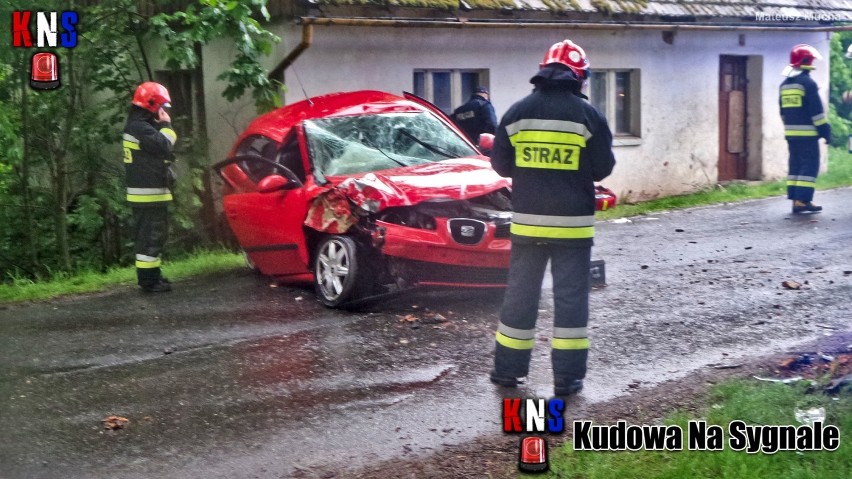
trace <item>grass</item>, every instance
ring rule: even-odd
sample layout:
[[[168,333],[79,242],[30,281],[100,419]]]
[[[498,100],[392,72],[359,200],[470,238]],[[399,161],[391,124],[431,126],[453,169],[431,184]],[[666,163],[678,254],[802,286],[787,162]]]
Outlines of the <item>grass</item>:
[[[728,185],[709,188],[690,194],[673,196],[632,204],[619,204],[615,209],[597,213],[596,217],[601,220],[605,220],[646,214],[674,209],[701,206],[713,204],[763,198],[786,194],[786,184],[784,180],[757,184],[747,184],[735,183]],[[848,186],[852,186],[852,155],[842,148],[830,148],[828,171],[817,178],[817,189],[827,189]]]
[[[86,271],[70,276],[66,274],[58,274],[49,280],[37,282],[19,278],[10,284],[0,284],[0,303],[7,303],[48,299],[66,295],[98,292],[122,285],[136,285],[136,273],[134,267],[112,268],[108,272]],[[171,280],[179,280],[199,275],[245,268],[245,263],[242,254],[220,250],[198,252],[185,258],[164,264],[163,272]]]
[[[58,274],[49,280],[36,283],[26,279],[14,281],[10,284],[0,284],[0,303],[42,300],[65,295],[104,291],[115,286],[135,284],[135,270],[131,267],[111,269],[107,272],[91,271],[82,272],[71,276]],[[735,184],[713,188],[687,195],[674,196],[633,204],[619,204],[617,208],[597,214],[598,219],[604,220],[645,214],[667,210],[769,197],[784,194],[786,189],[784,181],[756,184]],[[244,264],[241,254],[222,251],[207,251],[198,253],[187,258],[169,262],[164,269],[169,278],[177,280],[198,275],[242,268]],[[831,148],[829,155],[829,171],[819,177],[817,183],[819,189],[852,186],[852,155],[839,148]]]
[[[688,451],[686,439],[683,451],[658,452],[641,450],[634,452],[625,451],[611,452],[573,451],[570,442],[552,453],[550,472],[540,477],[572,479],[726,479],[822,479],[847,477],[852,468],[852,438],[847,436],[852,429],[852,399],[847,393],[836,399],[822,394],[808,394],[805,382],[788,385],[739,379],[720,384],[714,388],[705,417],[691,419],[706,419],[708,425],[719,425],[724,432],[724,449],[720,451]],[[826,410],[825,425],[836,425],[840,432],[839,448],[834,451],[779,451],[771,454],[760,452],[754,454],[730,449],[728,427],[732,420],[740,420],[749,425],[799,425],[795,418],[795,410],[822,407]],[[675,413],[665,423],[679,425],[686,436],[688,418],[685,414]]]

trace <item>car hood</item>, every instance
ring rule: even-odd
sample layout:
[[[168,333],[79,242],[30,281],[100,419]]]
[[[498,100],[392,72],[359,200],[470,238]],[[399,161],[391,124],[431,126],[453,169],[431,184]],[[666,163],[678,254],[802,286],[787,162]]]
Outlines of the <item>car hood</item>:
[[[502,188],[511,188],[511,181],[498,175],[491,167],[488,160],[477,158],[459,158],[408,167],[369,173],[362,176],[345,179],[336,187],[350,199],[366,211],[375,212],[389,207],[408,206],[427,201],[460,200],[478,197]]]

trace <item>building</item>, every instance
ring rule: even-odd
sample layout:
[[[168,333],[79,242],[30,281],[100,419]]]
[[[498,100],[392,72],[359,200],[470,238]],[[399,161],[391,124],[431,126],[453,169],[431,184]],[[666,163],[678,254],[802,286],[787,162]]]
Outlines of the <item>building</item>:
[[[498,117],[532,88],[528,82],[550,44],[568,38],[583,47],[589,56],[593,73],[588,89],[591,101],[605,113],[614,132],[617,168],[605,184],[627,199],[638,200],[688,192],[729,180],[773,180],[786,176],[787,152],[778,105],[778,88],[793,45],[807,42],[826,54],[813,74],[824,100],[828,95],[828,51],[831,32],[841,28],[837,22],[852,20],[852,4],[847,0],[499,0],[269,0],[274,22],[266,27],[283,39],[269,63],[270,74],[287,84],[286,103],[330,92],[366,89],[418,93],[447,111],[462,103],[477,84],[488,86]],[[256,113],[250,104],[232,105],[220,97],[225,84],[214,79],[229,63],[229,51],[221,45],[209,45],[203,51],[204,104],[211,158],[223,158],[237,134]]]

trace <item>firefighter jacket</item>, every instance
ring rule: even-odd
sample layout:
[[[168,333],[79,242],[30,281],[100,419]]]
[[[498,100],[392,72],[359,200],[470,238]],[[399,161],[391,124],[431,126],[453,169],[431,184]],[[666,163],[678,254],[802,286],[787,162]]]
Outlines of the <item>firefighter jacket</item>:
[[[174,159],[172,149],[177,137],[169,122],[155,123],[153,114],[144,109],[133,105],[123,132],[123,143],[127,193],[127,199],[134,207],[157,206],[165,205],[173,199],[171,188],[174,176],[170,166]]]
[[[595,192],[594,181],[600,181],[611,173],[615,160],[611,149],[612,135],[605,118],[581,95],[579,81],[569,72],[546,66],[530,81],[537,86],[532,93],[512,106],[502,119],[496,133],[491,159],[492,166],[499,175],[513,179],[512,195],[513,219],[511,230],[513,242],[537,243],[542,241],[563,243],[579,247],[591,247],[594,235]]]
[[[831,130],[819,96],[817,86],[807,70],[803,70],[800,74],[784,80],[780,87],[780,97],[779,101],[781,114],[785,127],[785,137],[789,140],[802,140],[823,138],[830,143],[831,135]]]
[[[493,106],[488,100],[477,94],[473,94],[467,103],[458,107],[453,113],[452,118],[462,131],[467,135],[469,139],[476,143],[482,133],[494,133],[497,125],[496,115]]]

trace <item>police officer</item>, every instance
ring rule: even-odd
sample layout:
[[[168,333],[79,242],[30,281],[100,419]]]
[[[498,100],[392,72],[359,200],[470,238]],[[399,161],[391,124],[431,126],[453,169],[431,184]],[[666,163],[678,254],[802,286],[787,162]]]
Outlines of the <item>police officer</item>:
[[[793,201],[792,213],[812,213],[821,211],[822,207],[812,203],[820,162],[819,138],[824,138],[827,144],[831,142],[831,130],[818,93],[818,87],[808,72],[814,69],[813,62],[822,58],[818,51],[810,45],[800,44],[793,47],[790,54],[790,63],[781,73],[787,77],[780,86],[780,109],[789,150],[789,175],[787,181],[787,198]]]
[[[580,91],[588,75],[588,62],[584,50],[569,40],[555,44],[549,49],[537,73],[530,81],[534,86],[533,92],[512,106],[502,119],[496,133],[491,159],[493,167],[500,175],[513,178],[512,204],[514,212],[511,228],[512,245],[509,278],[496,335],[495,366],[490,375],[491,382],[512,388],[528,373],[530,359],[535,340],[535,328],[542,282],[547,262],[551,262],[554,302],[554,327],[552,341],[552,365],[556,395],[575,394],[583,388],[589,344],[586,330],[589,311],[590,259],[594,233],[595,183],[611,174],[615,161],[611,148],[613,136],[605,119]]]
[[[478,86],[468,101],[454,110],[452,118],[472,142],[477,143],[481,134],[486,133],[494,134],[497,123],[496,115],[492,104],[490,103],[488,90],[484,87]]]
[[[133,97],[131,109],[125,127],[123,137],[124,158],[126,177],[127,199],[133,209],[134,223],[135,259],[138,285],[146,292],[165,292],[171,290],[170,282],[161,275],[161,255],[168,236],[168,205],[173,199],[171,188],[174,176],[170,166],[175,158],[172,152],[177,137],[171,126],[169,114],[163,109],[170,106],[169,92],[164,86],[154,82],[145,82],[138,86]]]

